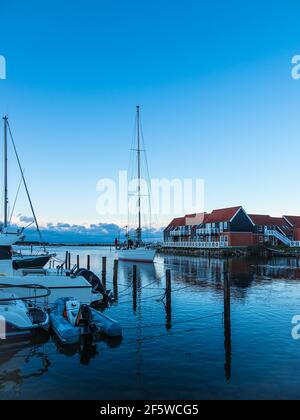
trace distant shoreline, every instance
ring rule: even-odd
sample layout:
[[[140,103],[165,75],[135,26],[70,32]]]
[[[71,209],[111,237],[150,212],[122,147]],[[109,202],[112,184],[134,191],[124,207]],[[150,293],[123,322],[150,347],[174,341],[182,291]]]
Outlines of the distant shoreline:
[[[115,247],[115,243],[44,243],[42,244],[38,242],[19,242],[15,244],[18,246],[37,246],[56,247]]]

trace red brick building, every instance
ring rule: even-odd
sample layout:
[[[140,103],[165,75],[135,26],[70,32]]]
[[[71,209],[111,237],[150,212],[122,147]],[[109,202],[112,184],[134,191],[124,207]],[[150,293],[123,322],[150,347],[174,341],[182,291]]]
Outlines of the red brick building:
[[[209,248],[238,247],[245,247],[261,245],[268,243],[274,246],[282,245],[291,246],[300,246],[300,217],[292,216],[276,217],[272,217],[268,215],[259,215],[249,214],[244,210],[242,206],[227,208],[215,210],[210,213],[206,213],[187,215],[183,217],[174,219],[164,231],[164,238],[165,244],[171,246]]]

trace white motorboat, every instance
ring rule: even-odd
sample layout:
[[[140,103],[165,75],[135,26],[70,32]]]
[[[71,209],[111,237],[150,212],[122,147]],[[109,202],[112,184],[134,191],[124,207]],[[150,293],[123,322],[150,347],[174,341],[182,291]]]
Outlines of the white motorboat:
[[[0,312],[1,334],[2,335],[1,339],[15,339],[30,335],[37,330],[48,330],[50,321],[49,315],[42,309],[32,306],[14,293],[7,293],[0,289]]]
[[[0,284],[6,286],[12,286],[12,293],[16,294],[21,298],[27,298],[32,295],[33,291],[28,288],[31,285],[37,285],[37,289],[40,287],[46,287],[52,292],[47,299],[37,298],[36,303],[41,307],[47,307],[53,305],[58,298],[72,296],[82,302],[88,304],[109,299],[108,293],[103,287],[102,283],[98,277],[90,271],[84,269],[78,270],[65,270],[61,267],[54,269],[26,269],[14,270],[12,263],[11,247],[4,247],[0,246]]]
[[[127,242],[124,248],[121,247],[117,252],[117,256],[119,260],[136,262],[145,263],[153,263],[156,255],[156,249],[150,247],[145,245],[142,240],[142,207],[141,202],[142,196],[141,185],[142,181],[141,172],[142,168],[141,159],[141,153],[146,151],[141,146],[141,129],[140,112],[140,108],[141,107],[137,106],[136,129],[136,144],[134,145],[132,150],[137,153],[137,178],[135,177],[138,181],[137,199],[138,207],[138,227],[136,230],[136,240],[134,241],[130,240],[128,232],[127,235]],[[149,206],[150,208],[151,199],[149,202]]]

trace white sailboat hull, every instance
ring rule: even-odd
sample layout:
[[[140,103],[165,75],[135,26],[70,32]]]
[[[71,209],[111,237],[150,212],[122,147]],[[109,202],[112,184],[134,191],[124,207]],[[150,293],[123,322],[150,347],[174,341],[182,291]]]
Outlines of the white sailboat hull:
[[[138,248],[137,249],[133,249],[119,250],[117,254],[120,261],[126,261],[141,262],[150,263],[154,262],[154,261],[156,254],[156,250],[154,249]]]

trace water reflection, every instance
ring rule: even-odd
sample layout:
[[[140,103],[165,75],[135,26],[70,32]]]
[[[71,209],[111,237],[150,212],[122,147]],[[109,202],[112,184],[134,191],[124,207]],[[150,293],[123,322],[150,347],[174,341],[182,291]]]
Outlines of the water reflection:
[[[155,264],[138,264],[135,278],[133,263],[119,263],[117,282],[113,275],[113,256],[107,260],[107,287],[113,290],[118,300],[113,305],[101,308],[109,316],[119,321],[124,327],[124,339],[113,340],[101,337],[95,342],[84,342],[79,345],[65,347],[52,337],[43,343],[25,343],[14,350],[0,346],[0,391],[6,396],[17,396],[24,389],[29,393],[33,386],[30,378],[42,378],[34,390],[39,396],[52,397],[42,393],[43,383],[48,384],[45,389],[70,389],[67,397],[78,398],[77,390],[72,388],[72,372],[76,372],[83,385],[79,397],[105,398],[164,398],[241,397],[240,390],[244,390],[243,397],[254,396],[253,384],[263,384],[267,377],[270,382],[276,377],[278,388],[288,390],[290,382],[299,381],[294,375],[298,366],[294,356],[295,344],[290,338],[290,319],[298,308],[300,293],[297,294],[300,271],[295,260],[282,258],[260,259],[231,258],[227,260],[212,258],[193,258],[161,255]],[[169,268],[172,273],[172,286],[171,301],[166,299],[166,272]],[[92,260],[101,272],[101,260],[98,253]],[[269,299],[270,292],[274,291],[273,300]]]
[[[73,357],[78,355],[79,364],[83,365],[88,366],[92,360],[101,355],[101,350],[100,345],[105,343],[109,349],[113,349],[117,348],[121,345],[123,340],[122,337],[113,338],[109,338],[104,336],[99,336],[98,339],[91,340],[91,339],[87,337],[82,339],[80,343],[72,345],[63,345],[54,334],[53,338],[57,351],[61,354],[67,357]]]
[[[31,339],[25,339],[8,343],[4,341],[0,343],[0,391],[17,396],[22,385],[26,380],[39,378],[47,373],[51,364],[51,363],[47,354],[45,345],[49,340],[49,333],[42,333],[38,336],[36,336]]]
[[[231,378],[231,372],[232,354],[231,331],[231,274],[229,262],[228,260],[225,266],[224,279],[224,334],[225,342],[224,340],[225,350],[225,377],[228,382]]]

